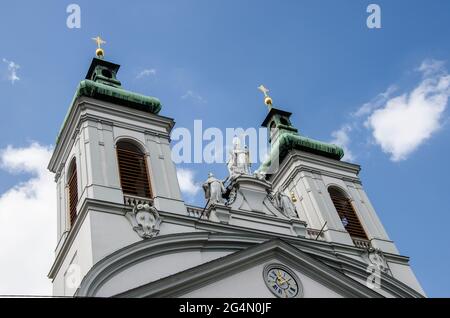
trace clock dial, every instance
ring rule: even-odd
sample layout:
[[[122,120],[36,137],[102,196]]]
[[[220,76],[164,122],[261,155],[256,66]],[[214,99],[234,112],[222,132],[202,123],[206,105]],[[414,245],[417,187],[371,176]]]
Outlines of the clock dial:
[[[290,298],[297,297],[299,290],[299,284],[293,274],[291,274],[286,270],[279,267],[273,266],[264,271],[266,272],[265,276],[266,284],[273,294],[274,294],[278,297],[285,298]]]

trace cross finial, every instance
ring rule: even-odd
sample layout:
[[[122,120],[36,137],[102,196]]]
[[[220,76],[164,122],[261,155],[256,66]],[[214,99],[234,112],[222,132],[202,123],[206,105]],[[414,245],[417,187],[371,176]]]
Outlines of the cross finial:
[[[99,49],[100,47],[101,49],[101,45],[107,43],[99,36],[96,37],[91,39],[94,41],[95,41]]]
[[[272,107],[272,101],[271,97],[267,94],[269,91],[264,85],[260,85],[258,88],[264,95],[265,98],[264,99],[265,104],[271,109]]]
[[[258,88],[264,95],[265,97],[269,96],[266,94],[269,92],[269,88],[268,90],[264,85],[260,85]]]
[[[96,42],[97,46],[96,54],[98,58],[103,58],[104,54],[104,50],[101,47],[101,45],[107,43],[99,36],[91,39]]]

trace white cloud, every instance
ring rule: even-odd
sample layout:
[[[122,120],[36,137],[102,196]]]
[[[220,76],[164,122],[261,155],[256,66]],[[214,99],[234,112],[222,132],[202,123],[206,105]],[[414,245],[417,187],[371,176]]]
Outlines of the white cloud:
[[[13,84],[17,81],[21,80],[20,79],[17,74],[17,71],[20,67],[21,66],[12,61],[8,61],[7,59],[3,58],[3,62],[7,64],[8,69],[8,73],[7,77],[9,81]]]
[[[186,194],[190,196],[194,196],[198,193],[200,189],[200,185],[199,184],[195,182],[194,176],[195,174],[193,170],[182,168],[178,168],[177,171],[177,176],[181,191]]]
[[[156,75],[156,70],[154,69],[145,69],[141,71],[137,74],[136,78],[138,79],[152,75]]]
[[[344,152],[344,155],[343,160],[352,162],[355,158],[353,154],[349,148],[350,140],[349,134],[352,130],[352,127],[350,125],[346,124],[347,125],[343,125],[340,129],[333,132],[332,133],[333,140],[329,141],[333,144],[335,144],[343,148]]]
[[[185,94],[181,96],[181,99],[185,99],[183,100],[189,99],[195,102],[202,103],[206,103],[206,100],[200,95],[196,93],[191,90],[188,90]]]
[[[422,72],[424,77],[428,77],[440,74],[445,74],[446,70],[445,69],[445,63],[446,62],[432,59],[427,59],[422,62],[422,64],[417,69],[417,71]]]
[[[384,92],[380,93],[371,100],[361,106],[354,112],[350,113],[351,122],[348,122],[342,125],[340,129],[336,130],[331,133],[332,138],[333,138],[330,142],[339,146],[343,148],[344,152],[343,160],[351,162],[355,162],[356,156],[352,151],[350,147],[352,140],[352,132],[356,130],[360,131],[359,127],[361,124],[361,119],[365,120],[364,119],[376,109],[383,106],[390,97],[397,89],[396,85],[392,85]]]
[[[450,76],[442,69],[443,63],[438,61],[433,61],[429,60],[421,64],[419,69],[423,74],[424,78],[412,91],[390,99],[386,102],[384,106],[374,111],[367,119],[365,124],[371,131],[376,143],[380,145],[383,151],[391,155],[391,160],[396,161],[404,160],[440,128],[444,111],[445,111],[450,93]]]
[[[10,173],[28,175],[29,179],[23,182],[18,183],[0,195],[0,259],[0,295],[51,295],[51,281],[46,277],[54,257],[54,249],[56,245],[56,191],[53,176],[46,168],[51,154],[51,148],[43,146],[33,142],[30,146],[23,148],[8,147],[0,151],[0,167]]]
[[[357,117],[362,117],[368,115],[374,111],[376,109],[383,106],[386,102],[398,88],[394,85],[392,85],[384,92],[379,94],[374,98],[370,101],[362,105],[357,111],[352,114],[352,116]]]
[[[364,137],[368,139],[361,128],[365,127],[370,134],[370,139],[380,146],[383,152],[389,154],[392,161],[399,161],[405,159],[436,132],[443,124],[443,117],[450,94],[450,77],[445,67],[445,62],[426,58],[416,70],[420,72],[422,76],[419,83],[410,91],[394,97],[394,93],[400,89],[396,85],[392,85],[384,92],[377,95],[370,101],[364,104],[349,116],[350,120],[338,130],[332,132],[333,142],[343,147],[346,154],[345,159],[351,161],[356,157],[349,149],[351,139]],[[354,134],[356,130],[359,135]]]

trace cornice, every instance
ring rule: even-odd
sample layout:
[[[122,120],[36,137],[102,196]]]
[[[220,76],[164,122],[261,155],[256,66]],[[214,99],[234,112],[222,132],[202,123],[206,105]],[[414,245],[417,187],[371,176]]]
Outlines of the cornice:
[[[314,240],[285,234],[277,233],[251,228],[247,228],[226,224],[218,223],[185,215],[164,211],[158,211],[161,217],[163,222],[190,227],[194,229],[208,233],[221,233],[233,235],[258,236],[265,239],[280,238],[303,248],[309,252],[326,257],[329,255],[337,253],[344,253],[356,255],[361,255],[362,249],[353,246],[323,241]],[[48,277],[52,279],[56,276],[61,266],[63,261],[67,255],[78,232],[82,225],[89,209],[93,209],[97,212],[123,215],[131,208],[120,204],[86,198],[80,208],[79,213],[74,224],[68,233],[64,241],[60,243],[62,245],[49,272]],[[402,264],[407,264],[409,259],[408,257],[388,253],[384,253],[386,258]],[[279,219],[271,217],[266,217],[272,221],[288,225],[289,221]],[[187,233],[180,233],[179,236],[182,237]],[[245,215],[250,213],[237,212]]]
[[[300,172],[309,172],[309,173],[332,177],[351,182],[361,184],[359,177],[349,177],[348,175],[331,172],[327,170],[316,167],[312,167],[303,163],[298,164],[297,161],[321,165],[327,167],[344,171],[358,175],[360,171],[360,166],[355,164],[324,158],[320,156],[296,150],[295,152],[289,154],[283,162],[276,173],[272,175],[269,179],[274,185],[278,184],[286,173],[285,173],[293,164],[295,166],[292,172],[287,176],[279,187],[283,189],[287,186],[288,183],[293,181]]]
[[[74,106],[70,111],[67,118],[67,123],[62,130],[56,143],[55,148],[49,163],[48,168],[52,172],[57,173],[57,167],[59,162],[64,160],[67,155],[67,149],[71,149],[74,140],[77,133],[81,128],[83,123],[90,120],[113,126],[132,130],[159,137],[170,140],[170,133],[175,123],[172,118],[162,116],[148,113],[123,106],[102,101],[87,97],[80,97],[75,100]],[[120,116],[121,118],[148,123],[149,121],[165,130],[165,132],[141,127],[135,125],[113,120],[107,117],[103,117],[102,115]],[[91,114],[79,114],[88,109],[96,110],[103,115]]]
[[[78,296],[95,296],[96,293],[107,280],[109,278],[133,264],[140,261],[164,254],[189,250],[196,250],[200,249],[204,250],[211,249],[215,250],[227,248],[233,250],[241,250],[257,243],[261,242],[261,238],[249,236],[244,236],[233,234],[215,234],[204,232],[192,232],[194,233],[175,234],[160,236],[150,240],[143,240],[116,251],[101,260],[95,264],[83,279],[76,294]]]
[[[83,202],[82,206],[81,206],[74,223],[71,228],[67,233],[65,238],[60,244],[62,245],[57,254],[48,275],[49,279],[54,279],[69,251],[86,217],[88,209],[92,208],[96,208],[96,211],[121,215],[124,215],[124,206],[104,201],[94,200],[86,198]]]
[[[382,297],[380,294],[370,289],[331,267],[328,266],[319,260],[305,253],[301,250],[279,239],[272,239],[252,246],[238,252],[229,255],[189,269],[144,285],[118,295],[118,297],[175,297],[180,296],[205,285],[210,284],[223,278],[250,267],[268,260],[274,257],[281,259],[286,263],[325,285],[337,290],[345,296],[350,297]]]

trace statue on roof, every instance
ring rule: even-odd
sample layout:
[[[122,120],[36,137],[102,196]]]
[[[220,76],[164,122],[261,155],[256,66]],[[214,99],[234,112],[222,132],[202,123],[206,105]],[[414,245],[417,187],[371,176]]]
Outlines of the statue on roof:
[[[227,163],[227,167],[229,172],[229,180],[233,180],[240,175],[250,175],[251,173],[250,167],[251,167],[249,151],[248,147],[245,144],[242,148],[240,138],[236,136],[233,139],[233,148],[230,152],[230,158]]]
[[[277,191],[275,196],[278,206],[284,215],[289,218],[298,218],[297,210],[290,197],[281,191]]]
[[[215,178],[213,174],[209,172],[208,177],[208,178],[202,186],[205,194],[205,198],[207,201],[208,199],[210,204],[220,203],[224,203],[223,202],[222,194],[226,191],[222,180]]]

